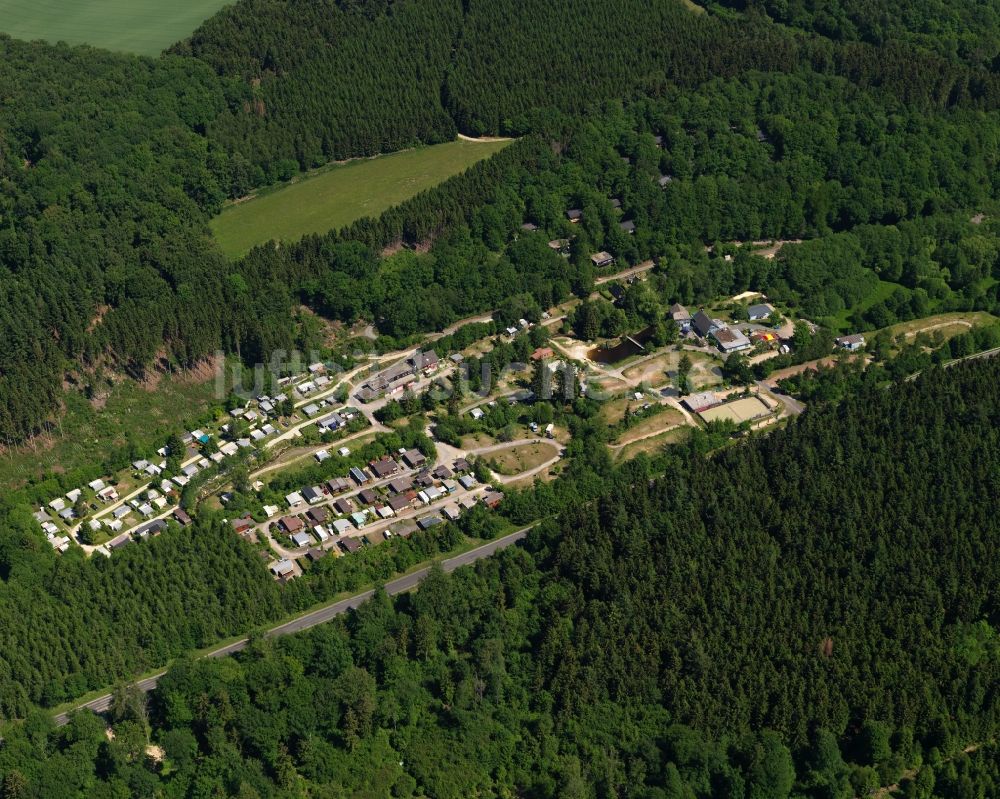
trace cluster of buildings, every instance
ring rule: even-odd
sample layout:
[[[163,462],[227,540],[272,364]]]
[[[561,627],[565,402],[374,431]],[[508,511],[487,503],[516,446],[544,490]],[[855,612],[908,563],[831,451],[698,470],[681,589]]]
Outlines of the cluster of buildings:
[[[460,518],[461,514],[478,503],[472,495],[457,496],[463,491],[473,490],[479,485],[466,458],[457,458],[450,468],[444,463],[432,468],[418,449],[401,450],[397,458],[386,455],[363,467],[351,467],[347,476],[334,478],[321,485],[306,487],[285,497],[290,510],[271,524],[287,537],[296,548],[312,548],[305,554],[313,559],[323,556],[334,543],[345,552],[357,551],[362,542],[348,534],[377,521],[390,520],[407,512],[451,499],[438,509],[383,531],[383,538],[394,534],[403,536]],[[235,531],[245,536],[252,534],[255,524],[250,517],[231,521]],[[488,507],[495,508],[504,497],[499,492],[487,491],[477,499]],[[280,579],[287,579],[293,573],[284,566],[277,572],[272,563],[272,572]],[[280,513],[278,507],[266,507],[269,516]]]
[[[418,380],[421,375],[429,376],[438,370],[440,363],[437,353],[432,350],[426,351],[419,351],[389,368],[377,374],[361,386],[355,396],[362,402],[371,402],[385,395],[391,396],[400,394],[410,385]]]
[[[712,340],[724,354],[744,351],[752,348],[757,340],[769,343],[777,340],[777,336],[771,331],[757,331],[750,338],[736,326],[719,319],[712,318],[701,309],[693,317],[681,304],[674,304],[669,311],[671,317],[678,325],[683,334],[692,333],[702,338]],[[752,305],[747,309],[749,320],[754,323],[767,320],[773,312],[773,308],[768,304]]]

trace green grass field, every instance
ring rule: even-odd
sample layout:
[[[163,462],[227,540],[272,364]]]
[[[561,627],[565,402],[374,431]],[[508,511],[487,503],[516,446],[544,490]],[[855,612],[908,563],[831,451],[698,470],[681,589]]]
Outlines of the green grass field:
[[[0,30],[16,38],[28,40],[64,41],[73,45],[86,44],[115,51],[122,51],[151,56],[158,55],[163,49],[188,36],[206,19],[233,0],[77,0],[0,0]]]
[[[362,217],[376,217],[387,209],[465,170],[475,163],[494,154],[510,142],[504,141],[475,141],[459,140],[322,168],[282,186],[262,192],[253,198],[226,207],[211,223],[212,231],[223,250],[230,258],[242,255],[254,246],[272,240],[294,241],[308,234],[325,232],[343,227]]]

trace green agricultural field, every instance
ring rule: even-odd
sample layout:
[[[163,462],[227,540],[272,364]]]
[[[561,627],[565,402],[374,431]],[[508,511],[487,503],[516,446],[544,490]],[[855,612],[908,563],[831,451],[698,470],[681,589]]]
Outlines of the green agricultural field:
[[[202,21],[211,16],[233,0],[82,0],[0,0],[0,31],[24,40],[45,40],[53,43],[63,41],[73,45],[86,44],[111,50],[154,56],[170,45],[190,35]]]
[[[459,174],[475,163],[492,155],[507,145],[507,141],[456,141],[326,167],[247,200],[230,205],[211,222],[211,229],[223,250],[230,258],[242,255],[256,245],[272,240],[295,241],[306,235],[341,228],[362,217],[373,217],[454,175]]]

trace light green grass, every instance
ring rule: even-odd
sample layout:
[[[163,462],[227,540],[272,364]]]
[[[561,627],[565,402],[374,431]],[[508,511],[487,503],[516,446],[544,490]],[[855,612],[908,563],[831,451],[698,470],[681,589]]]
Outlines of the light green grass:
[[[236,257],[269,240],[295,241],[308,234],[321,233],[340,228],[363,217],[373,217],[456,174],[505,147],[509,141],[457,141],[449,142],[323,168],[251,199],[228,206],[211,223],[212,231],[223,250],[229,257]]]
[[[155,56],[167,47],[191,34],[198,25],[233,0],[0,0],[0,30],[16,38],[30,40],[45,40],[52,43],[63,41],[71,45],[86,44],[110,50]]]
[[[854,307],[844,309],[835,316],[828,318],[834,323],[833,327],[836,332],[847,332],[851,327],[850,318],[856,313],[863,313],[878,303],[887,300],[897,289],[906,288],[899,284],[886,281],[880,279],[878,287],[874,292],[866,297]]]
[[[192,376],[184,379],[165,377],[150,391],[131,380],[122,380],[113,387],[102,407],[96,407],[77,391],[68,391],[64,396],[65,410],[61,417],[61,425],[30,445],[0,454],[0,488],[9,489],[21,487],[28,479],[39,478],[47,472],[65,472],[94,463],[101,463],[114,448],[125,446],[130,439],[143,451],[155,449],[171,431],[179,431],[207,412],[216,402],[214,377],[206,376],[196,379]]]

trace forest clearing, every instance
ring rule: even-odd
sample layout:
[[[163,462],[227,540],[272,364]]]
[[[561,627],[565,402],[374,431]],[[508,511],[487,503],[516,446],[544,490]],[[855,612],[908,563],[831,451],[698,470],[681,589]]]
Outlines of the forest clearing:
[[[0,0],[0,24],[3,32],[15,37],[31,41],[65,42],[71,45],[86,45],[154,57],[175,42],[190,35],[200,23],[226,5],[225,0],[176,0],[167,4],[153,0],[89,0],[85,3],[66,0]]]
[[[364,217],[376,217],[384,211],[438,184],[507,146],[510,140],[461,140],[412,149],[386,155],[325,167],[245,201],[231,204],[211,221],[211,229],[226,255],[236,257],[269,240],[295,241],[306,235],[338,229]]]

